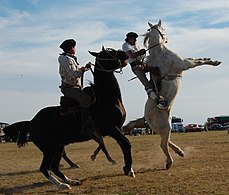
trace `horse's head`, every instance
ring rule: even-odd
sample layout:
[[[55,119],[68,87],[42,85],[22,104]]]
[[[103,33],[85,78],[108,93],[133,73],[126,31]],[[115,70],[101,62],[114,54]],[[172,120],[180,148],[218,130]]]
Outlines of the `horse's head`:
[[[163,44],[167,43],[167,37],[166,37],[164,28],[162,27],[162,23],[160,19],[158,23],[154,25],[149,22],[148,23],[149,27],[151,27],[147,30],[149,31],[143,36],[145,36],[144,40],[144,44],[146,47],[148,46],[149,51],[150,49],[155,47],[159,45],[163,45]]]
[[[128,57],[125,52],[121,50],[117,50],[110,48],[106,48],[102,47],[102,51],[98,52],[100,53],[94,52],[90,52],[89,50],[89,53],[95,57],[96,57],[95,64],[95,69],[107,72],[112,72],[120,68],[121,69],[127,65],[128,64],[127,61]]]

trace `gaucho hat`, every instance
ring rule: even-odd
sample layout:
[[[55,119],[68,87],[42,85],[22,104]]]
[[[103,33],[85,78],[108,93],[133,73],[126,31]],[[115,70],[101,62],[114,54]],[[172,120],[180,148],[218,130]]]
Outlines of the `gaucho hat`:
[[[127,38],[132,37],[133,37],[137,38],[138,36],[138,34],[134,32],[130,32],[126,34],[126,36]]]
[[[63,41],[61,45],[59,47],[65,51],[68,51],[72,48],[76,46],[76,41],[73,39],[68,39],[64,41]]]

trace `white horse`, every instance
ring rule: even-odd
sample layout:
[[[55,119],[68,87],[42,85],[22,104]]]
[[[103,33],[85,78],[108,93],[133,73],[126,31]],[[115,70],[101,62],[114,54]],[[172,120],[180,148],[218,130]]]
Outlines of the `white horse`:
[[[179,155],[183,157],[184,153],[180,148],[170,141],[171,125],[171,110],[173,103],[178,91],[182,76],[182,72],[189,69],[206,64],[214,66],[218,66],[221,62],[217,61],[213,61],[209,58],[198,58],[200,59],[189,58],[183,59],[173,52],[166,48],[165,44],[167,41],[162,24],[161,20],[159,20],[158,24],[154,25],[148,23],[150,28],[146,34],[144,34],[144,45],[148,48],[149,54],[146,61],[149,68],[155,67],[159,67],[159,74],[151,73],[151,81],[153,80],[155,81],[151,83],[160,83],[160,87],[156,88],[157,94],[163,96],[168,102],[168,108],[163,110],[158,108],[154,100],[148,98],[145,107],[145,118],[149,125],[151,129],[157,133],[161,136],[161,147],[163,151],[167,158],[166,161],[166,168],[169,169],[173,163],[173,160],[169,151],[168,146],[173,150]]]

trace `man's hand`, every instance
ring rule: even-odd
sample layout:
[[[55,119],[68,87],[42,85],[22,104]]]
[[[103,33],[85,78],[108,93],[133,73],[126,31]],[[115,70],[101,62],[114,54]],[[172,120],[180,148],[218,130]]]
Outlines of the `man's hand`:
[[[80,68],[82,72],[88,71],[91,67],[91,62],[88,63],[83,67]]]
[[[90,69],[91,67],[91,62],[88,62],[85,66],[86,69]]]
[[[139,49],[139,54],[142,55],[146,54],[146,50],[145,49],[141,49],[140,51]]]

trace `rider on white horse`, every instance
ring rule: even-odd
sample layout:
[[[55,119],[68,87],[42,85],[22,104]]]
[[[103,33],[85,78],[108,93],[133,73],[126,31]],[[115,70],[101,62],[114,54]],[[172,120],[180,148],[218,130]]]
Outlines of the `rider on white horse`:
[[[140,49],[138,45],[136,43],[138,35],[138,34],[134,32],[130,32],[126,34],[126,37],[125,42],[122,46],[123,52],[124,50],[129,57],[127,62],[131,65],[131,69],[133,72],[144,86],[147,93],[149,97],[157,102],[157,106],[162,109],[167,109],[167,102],[163,97],[158,94],[155,93],[152,87],[145,74],[148,70],[143,61],[143,57],[141,56],[145,55],[146,51],[145,49]]]

